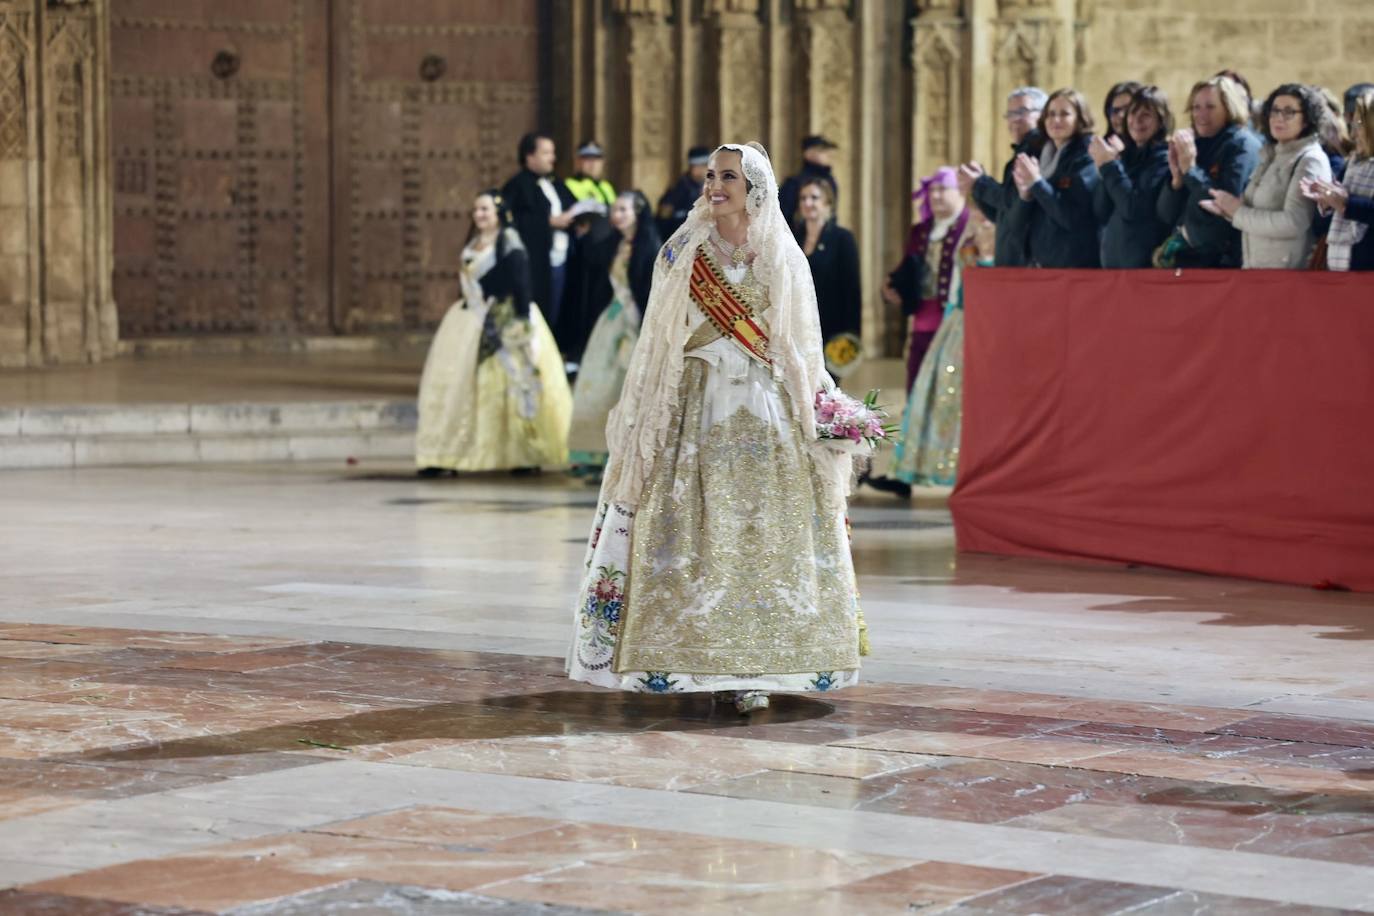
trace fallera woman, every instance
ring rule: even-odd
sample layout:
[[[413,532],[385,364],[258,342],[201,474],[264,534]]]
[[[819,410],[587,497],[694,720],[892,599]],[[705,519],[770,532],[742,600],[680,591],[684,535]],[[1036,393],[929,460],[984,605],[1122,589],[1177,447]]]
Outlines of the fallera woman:
[[[609,456],[575,610],[574,637],[567,661],[570,678],[610,688],[651,693],[712,692],[746,714],[766,706],[773,691],[819,692],[857,683],[861,626],[844,514],[853,459],[817,439],[816,394],[833,386],[824,368],[814,288],[806,259],[780,211],[774,171],[761,145],[721,145],[711,156],[702,197],[657,257],[650,301],[622,395],[608,426]]]
[[[499,192],[492,190],[478,195],[473,204],[471,230],[462,254],[461,283],[462,299],[450,308],[439,326],[426,359],[419,390],[416,462],[422,476],[436,476],[447,472],[508,471],[528,472],[566,464],[571,397],[558,347],[536,304],[531,301],[528,259]]]

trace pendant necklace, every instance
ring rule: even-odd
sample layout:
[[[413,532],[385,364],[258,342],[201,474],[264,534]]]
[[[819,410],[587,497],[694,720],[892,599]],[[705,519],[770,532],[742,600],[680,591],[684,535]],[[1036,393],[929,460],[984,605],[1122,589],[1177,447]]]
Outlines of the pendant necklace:
[[[748,252],[748,243],[736,246],[727,241],[713,228],[710,236],[712,241],[720,251],[724,255],[736,266],[742,266],[746,263]]]

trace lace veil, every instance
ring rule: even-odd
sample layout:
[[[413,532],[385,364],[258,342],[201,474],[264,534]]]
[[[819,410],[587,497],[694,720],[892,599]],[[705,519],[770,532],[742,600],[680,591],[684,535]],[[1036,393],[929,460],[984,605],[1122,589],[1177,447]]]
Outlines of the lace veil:
[[[653,283],[640,336],[630,362],[620,402],[608,418],[607,433],[610,455],[603,483],[603,498],[631,508],[636,506],[655,459],[665,444],[669,420],[683,371],[685,343],[705,317],[690,298],[688,283],[696,254],[714,226],[705,196],[697,200],[684,223],[663,246],[655,264]],[[749,188],[745,207],[749,217],[748,244],[755,254],[753,273],[769,292],[769,305],[764,317],[768,325],[774,377],[781,382],[804,437],[813,444],[812,453],[830,498],[843,499],[853,466],[850,457],[815,443],[814,394],[834,387],[825,369],[817,305],[810,267],[780,210],[777,180],[766,152],[760,144],[728,144],[716,148],[738,152]]]

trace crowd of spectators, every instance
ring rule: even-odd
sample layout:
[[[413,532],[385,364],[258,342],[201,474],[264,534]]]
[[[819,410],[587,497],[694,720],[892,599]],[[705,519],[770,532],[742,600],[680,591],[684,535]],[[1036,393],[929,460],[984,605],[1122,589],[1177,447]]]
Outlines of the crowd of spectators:
[[[1323,88],[1294,83],[1280,85],[1258,102],[1243,76],[1229,69],[1193,85],[1186,103],[1187,126],[1178,126],[1167,96],[1156,86],[1129,81],[1113,85],[1105,98],[1100,129],[1084,95],[1071,87],[1048,93],[1033,86],[1011,92],[1005,115],[1014,148],[999,180],[972,161],[957,171],[958,188],[997,226],[995,265],[1058,268],[1118,268],[1176,267],[1365,270],[1374,265],[1374,250],[1366,242],[1374,201],[1374,126],[1367,114],[1374,106],[1374,84],[1359,84],[1346,91],[1343,102]]]

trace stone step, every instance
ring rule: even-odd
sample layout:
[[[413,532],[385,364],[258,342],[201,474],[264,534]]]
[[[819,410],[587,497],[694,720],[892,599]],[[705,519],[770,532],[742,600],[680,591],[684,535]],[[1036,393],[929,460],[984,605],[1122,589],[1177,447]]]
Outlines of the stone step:
[[[356,401],[294,402],[248,404],[167,404],[0,407],[0,448],[9,447],[16,438],[30,438],[162,435],[181,436],[276,433],[288,431],[317,431],[352,432],[414,430],[417,408],[413,400],[366,400]]]
[[[414,454],[415,402],[411,399],[243,404],[130,404],[0,408],[0,470],[206,463],[270,462],[410,457]]]
[[[0,438],[0,470],[193,464],[200,463],[234,463],[372,459],[401,459],[414,457],[414,431],[397,429],[345,432],[284,431],[269,433],[67,436],[33,436]]]

